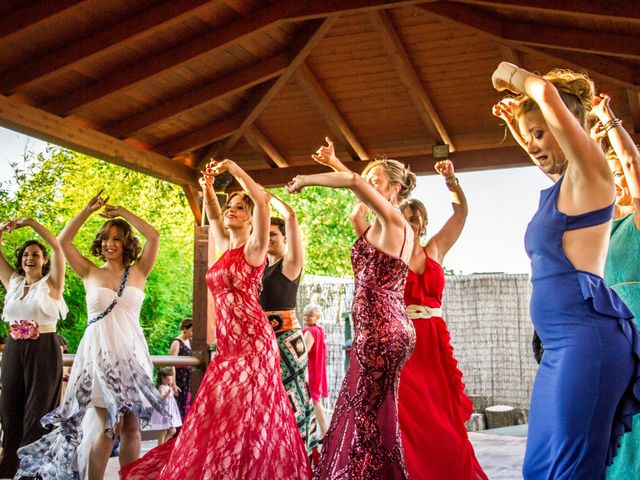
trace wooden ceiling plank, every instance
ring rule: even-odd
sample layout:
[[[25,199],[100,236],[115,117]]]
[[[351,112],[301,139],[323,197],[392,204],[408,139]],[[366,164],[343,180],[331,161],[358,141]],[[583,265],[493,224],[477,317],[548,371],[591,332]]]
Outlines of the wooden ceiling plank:
[[[296,77],[300,86],[306,93],[309,99],[315,106],[322,117],[338,140],[353,151],[355,159],[368,161],[370,158],[367,152],[360,142],[348,123],[344,118],[332,100],[306,63],[302,63],[296,73]]]
[[[550,13],[563,14],[585,18],[605,18],[609,19],[614,18],[627,21],[632,20],[640,20],[640,4],[637,2],[624,2],[616,1],[604,2],[588,0],[566,0],[562,1],[552,0],[455,0],[461,3],[471,4],[496,8],[506,8],[524,11],[531,13]]]
[[[255,145],[260,151],[265,153],[278,167],[285,168],[290,166],[289,164],[272,143],[255,125],[252,125],[247,128],[244,135],[247,140],[252,146]]]
[[[640,134],[640,92],[632,90],[627,90],[627,93],[629,108],[632,120],[632,124],[630,130],[636,134]]]
[[[222,97],[242,91],[271,79],[282,73],[289,64],[289,56],[285,54],[280,54],[228,74],[221,78],[215,79],[200,88],[194,89],[180,96],[164,100],[157,106],[104,127],[105,131],[116,137],[122,138],[134,135],[140,131],[162,122],[174,116],[195,108],[201,107]]]
[[[219,152],[209,152],[205,157],[213,156],[218,157],[227,156],[231,149],[244,134],[244,133],[255,121],[271,101],[281,90],[291,78],[295,72],[315,47],[332,27],[338,19],[337,15],[329,17],[322,21],[313,21],[311,25],[305,26],[303,36],[299,42],[300,46],[295,56],[288,67],[248,112],[240,126],[227,141]]]
[[[562,51],[557,51],[538,47],[536,48],[505,39],[502,35],[503,27],[503,22],[497,18],[470,7],[457,3],[445,1],[435,1],[435,2],[418,5],[419,8],[430,13],[434,17],[444,21],[450,22],[484,35],[487,35],[499,43],[505,44],[519,51],[535,54],[541,54],[556,61],[558,60],[569,63],[579,70],[586,69],[597,75],[625,88],[638,89],[638,72],[631,67],[602,57],[583,54],[578,52]]]
[[[113,163],[180,185],[192,183],[195,179],[195,170],[189,167],[157,153],[139,148],[68,120],[59,117],[22,103],[4,96],[0,96],[0,125],[13,130]]]
[[[190,152],[190,151],[227,137],[233,134],[240,125],[243,119],[243,115],[233,115],[225,119],[206,126],[194,132],[175,138],[155,147],[154,150],[168,157],[172,157]]]
[[[382,11],[375,11],[368,14],[371,22],[375,27],[399,77],[405,86],[431,136],[449,145],[450,151],[455,151],[455,147],[434,105],[426,91],[422,82],[399,36],[386,13]]]
[[[0,16],[0,39],[4,40],[8,36],[19,32],[25,29],[64,11],[80,3],[83,0],[58,0],[54,1],[48,0],[41,0],[32,2],[23,7]]]
[[[202,208],[199,195],[199,190],[193,183],[189,183],[181,186],[185,194],[188,203],[193,213],[196,225],[201,225],[202,219]]]
[[[502,37],[507,40],[527,45],[544,47],[562,50],[576,51],[618,57],[636,59],[640,58],[640,36],[623,34],[618,34],[580,30],[564,27],[556,27],[545,25],[536,25],[513,22],[504,22]]]
[[[520,147],[511,146],[509,147],[494,148],[483,150],[477,150],[454,153],[451,158],[454,163],[458,172],[488,169],[527,166],[531,165],[530,159]],[[273,169],[249,170],[248,172],[256,182],[266,187],[275,187],[284,185],[297,175],[306,175],[327,172],[328,167],[318,164],[311,164],[303,166]],[[422,155],[418,156],[395,157],[399,160],[411,166],[412,170],[418,175],[435,174],[434,166],[435,161],[431,155]],[[353,161],[345,163],[347,167],[356,172],[361,174],[368,162]]]
[[[327,0],[323,0],[314,2],[301,10],[291,17],[292,20],[307,20],[325,17],[332,14],[344,14],[357,13],[380,10],[406,7],[415,5],[423,2],[426,0]]]
[[[0,82],[7,93],[14,93],[36,83],[43,82],[58,74],[62,70],[71,68],[80,63],[88,61],[98,56],[105,56],[116,49],[179,23],[183,21],[190,16],[196,15],[205,8],[211,8],[212,4],[211,0],[183,0],[179,2],[168,0],[161,4],[113,25],[80,39],[57,51],[47,53],[31,61],[3,74],[0,78]]]
[[[498,47],[504,60],[517,65],[522,66],[521,61],[520,55],[518,54],[516,50],[507,45],[503,44],[499,44]]]
[[[89,104],[107,96],[120,92],[138,85],[146,80],[156,77],[196,59],[201,56],[208,55],[227,47],[236,42],[270,26],[276,22],[286,18],[312,0],[280,0],[250,14],[241,17],[197,38],[191,39],[166,51],[106,76],[78,90],[44,105],[44,109],[62,116],[68,115],[80,107]]]

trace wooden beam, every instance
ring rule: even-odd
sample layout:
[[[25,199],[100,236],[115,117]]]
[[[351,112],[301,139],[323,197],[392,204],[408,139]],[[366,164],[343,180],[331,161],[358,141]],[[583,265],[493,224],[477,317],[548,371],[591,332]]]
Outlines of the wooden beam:
[[[313,49],[333,26],[339,17],[331,16],[322,21],[315,21],[311,24],[304,27],[304,33],[300,43],[301,45],[289,66],[272,85],[247,114],[239,127],[227,141],[219,152],[214,155],[205,155],[207,156],[221,157],[226,156],[231,149],[258,117],[271,101],[287,83],[301,64],[302,64]]]
[[[371,22],[375,28],[387,52],[398,75],[405,86],[419,113],[430,135],[443,143],[448,144],[451,151],[455,151],[455,147],[437,111],[425,89],[423,84],[399,36],[395,30],[388,15],[382,11],[368,13]]]
[[[454,163],[457,171],[471,171],[524,166],[531,166],[532,164],[528,156],[520,147],[513,146],[481,150],[477,150],[453,153],[451,159]],[[276,187],[284,185],[297,175],[308,175],[330,171],[326,166],[318,164],[311,164],[303,166],[273,169],[248,170],[249,175],[258,183],[266,187]],[[397,159],[410,166],[412,171],[418,175],[424,175],[435,174],[434,166],[436,161],[431,155],[422,155],[420,156],[397,157]],[[344,163],[348,168],[358,173],[362,173],[368,162],[353,161]]]
[[[135,147],[127,143],[73,122],[56,116],[4,96],[0,96],[0,125],[5,127],[94,157],[180,185],[190,184],[196,180],[196,171],[187,166],[154,152]]]
[[[7,36],[14,34],[23,30],[64,11],[80,3],[83,0],[58,0],[54,1],[48,0],[41,0],[29,3],[25,6],[16,10],[3,14],[0,18],[0,37],[3,41]],[[19,5],[24,2],[15,2]]]
[[[0,77],[0,83],[6,93],[14,93],[34,84],[43,82],[58,74],[63,70],[67,70],[82,62],[87,62],[99,56],[104,56],[125,45],[135,42],[160,30],[167,29],[206,8],[211,8],[212,0],[182,0],[178,2],[169,0],[155,6],[106,28],[75,40],[59,50],[47,52],[34,60],[18,66],[14,69],[3,73]],[[56,5],[63,2],[55,2],[48,0],[47,5]]]
[[[289,164],[272,143],[255,125],[251,125],[245,132],[245,139],[249,142],[251,146],[259,152],[264,152],[277,166],[282,168],[289,167]]]
[[[628,128],[631,133],[640,134],[640,92],[632,90],[627,90],[627,94],[632,123]]]
[[[361,13],[371,11],[399,8],[411,6],[424,2],[426,0],[327,0],[313,2],[310,6],[306,6],[291,16],[290,20],[305,20],[322,18],[332,14],[346,14]]]
[[[506,61],[512,63],[519,66],[522,66],[520,55],[516,51],[516,50],[509,46],[505,44],[499,44],[498,47],[505,62]]]
[[[289,64],[288,54],[280,54],[228,74],[221,78],[212,80],[202,87],[193,89],[182,95],[166,99],[157,106],[104,127],[105,131],[116,137],[122,138],[134,135],[140,131],[162,122],[174,116],[195,108],[201,107],[225,96],[239,92],[271,79],[283,72]]]
[[[188,134],[180,136],[155,147],[153,150],[169,157],[173,157],[190,151],[227,137],[233,134],[239,127],[242,121],[242,115],[232,115],[232,116],[220,121],[208,125]]]
[[[490,37],[499,43],[505,44],[519,51],[546,56],[556,61],[566,62],[578,69],[585,69],[600,77],[626,88],[636,89],[640,88],[637,83],[638,71],[632,67],[608,59],[600,56],[582,54],[577,52],[559,51],[524,45],[512,40],[505,39],[502,34],[504,27],[503,22],[498,18],[487,14],[479,10],[457,3],[445,1],[436,1],[431,3],[422,4],[417,7],[428,12],[434,17]]]
[[[225,24],[202,36],[190,39],[173,48],[104,77],[79,90],[43,105],[45,110],[64,116],[73,112],[82,106],[89,104],[107,96],[132,88],[147,80],[160,76],[168,71],[204,56],[223,49],[287,17],[294,12],[299,10],[312,0],[279,0],[252,13]]]
[[[355,134],[336,106],[331,98],[317,79],[306,63],[302,63],[296,73],[296,79],[303,90],[307,95],[308,99],[313,103],[323,119],[337,140],[350,150],[350,153],[353,159],[362,160],[369,160],[369,155],[357,138]]]
[[[505,8],[523,11],[530,13],[552,13],[584,18],[615,19],[622,20],[626,22],[640,20],[640,4],[633,2],[612,1],[604,2],[589,0],[567,0],[563,1],[551,0],[455,0],[459,3],[471,4],[501,9]]]
[[[202,221],[202,205],[199,199],[199,190],[194,182],[190,184],[186,184],[182,186],[184,192],[187,200],[194,216],[195,225],[201,225]]]
[[[526,45],[546,47],[558,50],[567,50],[618,57],[634,59],[640,58],[640,36],[628,34],[618,34],[595,31],[588,31],[569,28],[565,26],[557,27],[545,25],[520,23],[508,21],[503,23],[503,29],[502,36],[505,40],[517,42]]]

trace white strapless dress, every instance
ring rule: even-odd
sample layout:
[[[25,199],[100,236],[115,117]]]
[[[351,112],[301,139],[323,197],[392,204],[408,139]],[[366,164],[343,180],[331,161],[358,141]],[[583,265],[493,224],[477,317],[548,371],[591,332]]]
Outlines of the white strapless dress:
[[[84,480],[91,444],[100,427],[93,406],[105,408],[108,415],[105,433],[113,438],[115,427],[124,413],[132,412],[139,420],[141,428],[148,426],[154,409],[166,416],[164,402],[153,382],[153,367],[146,340],[139,323],[139,316],[145,292],[138,288],[127,285],[112,311],[100,320],[88,326],[79,345],[62,405],[42,418],[43,424],[59,427],[39,440],[18,450],[21,464],[16,477],[37,475],[44,480]],[[89,319],[95,318],[107,308],[118,294],[109,288],[98,287],[87,292],[86,299]]]

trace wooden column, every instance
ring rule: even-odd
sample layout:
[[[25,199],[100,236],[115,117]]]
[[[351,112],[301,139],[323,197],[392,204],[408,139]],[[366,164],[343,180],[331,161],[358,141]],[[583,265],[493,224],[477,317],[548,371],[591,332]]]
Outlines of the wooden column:
[[[215,341],[215,310],[212,296],[206,285],[206,273],[214,261],[215,249],[215,243],[208,226],[196,226],[194,234],[194,267],[193,300],[193,336],[192,343],[194,355],[202,359],[204,363],[203,368],[193,369],[192,382],[192,392],[197,392],[210,360],[209,345]]]

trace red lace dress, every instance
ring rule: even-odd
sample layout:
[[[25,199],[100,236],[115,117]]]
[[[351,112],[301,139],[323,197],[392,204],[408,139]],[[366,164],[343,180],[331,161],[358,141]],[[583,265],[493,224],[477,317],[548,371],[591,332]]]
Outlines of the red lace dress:
[[[460,480],[478,480],[487,478],[477,461],[464,424],[472,412],[472,402],[463,391],[462,374],[458,368],[450,341],[450,335],[444,320],[440,315],[412,320],[416,333],[416,344],[413,354],[404,367],[401,375],[398,404],[400,424],[407,465],[411,480],[453,479]],[[404,296],[406,305],[420,305],[437,309],[441,306],[445,280],[443,269],[436,261],[428,257],[422,275],[409,270]]]
[[[121,470],[121,478],[132,480],[168,479],[185,480],[242,480],[309,479],[310,473],[306,452],[280,378],[279,352],[273,329],[263,313],[258,300],[261,277],[264,266],[254,267],[246,263],[243,246],[225,252],[207,274],[207,283],[214,297],[217,314],[217,352],[211,362],[178,438],[153,449],[142,458]]]
[[[397,395],[400,370],[413,350],[415,339],[415,332],[407,316],[402,295],[407,274],[408,266],[400,259],[374,248],[366,239],[366,233],[354,243],[351,256],[355,277],[355,289],[352,309],[355,331],[350,365],[343,383],[329,429],[326,435],[318,466],[314,472],[314,479],[340,480],[345,479],[355,480],[404,479],[408,477],[404,460],[397,413]]]

